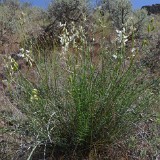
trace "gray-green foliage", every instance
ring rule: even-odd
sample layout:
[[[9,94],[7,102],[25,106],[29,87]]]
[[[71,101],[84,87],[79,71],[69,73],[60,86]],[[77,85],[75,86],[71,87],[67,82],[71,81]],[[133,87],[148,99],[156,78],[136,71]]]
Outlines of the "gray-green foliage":
[[[118,29],[122,29],[123,26],[122,26],[128,18],[132,10],[132,8],[130,0],[103,0],[103,2],[102,0],[103,4],[102,6],[104,11],[107,10],[108,10],[113,21],[115,25]]]
[[[48,10],[49,14],[49,18],[53,20],[55,20],[55,19],[62,23],[68,23],[72,21],[76,22],[80,22],[82,19],[83,13],[86,13],[87,11],[87,3],[86,1],[76,0],[75,1],[69,0],[55,0],[57,1],[52,1],[52,2],[49,7]]]
[[[133,31],[134,29],[134,34],[138,37],[144,33],[143,31],[147,24],[147,14],[146,10],[142,9],[143,10],[133,10],[132,8],[131,1],[129,0],[102,0],[101,3],[101,9],[103,14],[101,15],[105,15],[105,12],[109,12],[111,20],[113,21],[115,28],[119,29],[121,30],[124,26],[128,33],[132,30]]]
[[[129,15],[127,20],[125,22],[125,26],[129,29],[131,27],[136,30],[134,30],[134,31],[137,36],[139,37],[139,36],[144,34],[145,30],[147,30],[147,26],[149,21],[149,17],[147,15],[147,11],[144,9],[139,9],[141,10],[136,10],[130,13],[130,15]]]
[[[17,40],[18,41],[23,41],[25,36],[25,38],[30,36],[31,35],[36,35],[39,33],[40,27],[41,26],[44,24],[44,17],[48,16],[47,15],[44,10],[36,7],[31,7],[29,4],[25,5],[24,5],[18,1],[10,1],[6,0],[8,1],[3,1],[0,6],[0,40],[2,44],[2,45],[6,43],[12,43],[10,39],[8,38],[11,37],[13,35],[15,36],[13,37],[18,37]]]
[[[0,3],[1,4],[8,5],[6,6],[19,7],[20,5],[20,1],[18,0],[1,0]]]
[[[10,35],[15,33],[16,31],[17,33],[17,26],[16,28],[18,19],[17,14],[17,10],[18,8],[16,6],[8,4],[9,3],[2,3],[2,5],[0,5],[0,41],[2,41],[2,45],[4,42],[5,44],[7,40],[8,42],[7,37],[9,35],[10,33]]]
[[[15,29],[15,25],[17,18],[17,11],[19,8],[19,2],[17,1],[4,1],[0,6],[0,18],[1,26],[2,28],[0,29],[8,29],[12,31],[16,30]]]

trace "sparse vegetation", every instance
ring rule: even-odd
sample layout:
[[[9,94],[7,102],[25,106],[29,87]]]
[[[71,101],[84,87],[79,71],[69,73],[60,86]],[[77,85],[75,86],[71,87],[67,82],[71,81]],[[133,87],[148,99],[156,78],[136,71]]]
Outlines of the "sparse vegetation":
[[[2,160],[17,159],[15,160],[66,159],[98,160],[107,159],[111,160],[126,159],[140,159],[149,160],[159,158],[160,116],[160,82],[159,77],[160,73],[159,64],[154,58],[159,56],[159,43],[158,32],[159,23],[157,20],[160,16],[148,15],[145,10],[133,11],[129,0],[123,2],[119,0],[113,1],[103,1],[102,5],[93,10],[87,1],[75,0],[77,1],[57,0],[52,2],[47,11],[32,6],[28,3],[22,4],[18,1],[10,1],[2,1],[0,4],[1,11],[0,18],[1,38],[0,40],[3,45],[1,49],[2,54],[1,73],[0,85],[2,89],[0,91],[3,103],[0,106],[0,155]],[[10,37],[16,37],[18,45],[17,49],[13,48],[7,49],[11,43],[15,43],[14,39],[11,40]],[[14,11],[14,19],[10,6],[11,4],[17,7]],[[9,23],[10,17],[14,23],[10,27]],[[4,41],[4,37],[8,38],[9,42]]]

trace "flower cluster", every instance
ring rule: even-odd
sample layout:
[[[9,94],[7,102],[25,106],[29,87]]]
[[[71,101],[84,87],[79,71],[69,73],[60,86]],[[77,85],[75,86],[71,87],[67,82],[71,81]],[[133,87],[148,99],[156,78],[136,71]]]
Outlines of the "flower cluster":
[[[69,45],[72,45],[73,48],[81,49],[82,44],[86,44],[87,41],[86,40],[85,31],[83,27],[82,26],[76,27],[74,21],[73,23],[72,21],[71,26],[72,24],[70,32],[68,30],[66,26],[66,22],[65,24],[60,23],[59,26],[62,27],[62,34],[59,36],[61,45],[62,45],[62,54],[65,55],[69,48]],[[80,43],[80,45],[78,44],[76,43]]]
[[[133,31],[134,33],[135,28],[130,28],[131,31],[127,34],[126,35],[126,31],[124,27],[122,30],[116,30],[117,34],[117,39],[116,37],[115,42],[117,42],[118,46],[118,48],[123,50],[125,48],[126,44],[128,41],[129,34],[130,35],[132,35]],[[134,57],[137,51],[137,49],[133,47],[131,49],[132,57]],[[115,59],[117,59],[118,57],[122,58],[122,55],[120,55],[116,53],[111,56]]]
[[[33,102],[34,101],[38,101],[39,100],[38,91],[37,89],[33,89],[31,93],[30,101]]]
[[[115,60],[116,59],[118,58],[117,54],[113,54],[112,56]]]
[[[65,54],[68,50],[70,41],[69,37],[69,33],[66,27],[66,23],[64,24],[63,24],[60,22],[59,26],[63,28],[62,30],[62,34],[59,36],[61,45],[62,45],[62,54]]]
[[[121,30],[116,30],[117,34],[117,39],[116,39],[118,43],[120,46],[121,47],[125,46],[127,41],[128,41],[128,36],[126,36],[125,28],[124,28],[120,31]]]
[[[7,55],[4,59],[5,64],[4,67],[4,68],[6,72],[8,77],[7,78],[7,79],[2,80],[2,83],[6,86],[8,86],[13,82],[14,78],[13,77],[14,73],[18,71],[19,67],[18,63],[15,61],[15,59],[10,56],[7,57]]]
[[[31,56],[30,53],[30,51],[28,50],[24,50],[24,48],[21,48],[19,54],[16,55],[21,58],[22,58],[28,63],[31,68],[32,66],[32,65],[34,61]]]
[[[4,66],[7,70],[8,71],[10,76],[11,76],[15,73],[14,72],[18,71],[19,66],[17,62],[14,60],[16,59],[14,59],[10,56],[9,56],[5,58],[5,66]]]
[[[7,73],[10,78],[12,82],[13,79],[14,72],[15,74],[19,69],[19,65],[17,61],[13,57],[9,55],[10,56],[6,56],[4,59],[5,64],[4,67],[7,72]],[[32,67],[32,63],[34,62],[32,58],[31,59],[30,51],[28,50],[24,50],[22,47],[19,51],[19,52],[16,56],[23,59],[28,63],[30,67]]]

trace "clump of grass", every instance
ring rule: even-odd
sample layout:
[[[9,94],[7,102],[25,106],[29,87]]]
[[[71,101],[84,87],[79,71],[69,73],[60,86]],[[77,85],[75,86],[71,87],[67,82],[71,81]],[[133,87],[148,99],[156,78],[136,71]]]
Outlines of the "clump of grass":
[[[129,64],[126,66],[126,61],[125,44],[127,40],[127,36],[125,34],[125,30],[117,32],[119,35],[117,43],[117,47],[113,53],[104,48],[100,49],[98,54],[100,67],[95,66],[92,61],[92,57],[90,53],[91,49],[85,40],[85,36],[82,28],[80,27],[75,37],[78,35],[79,44],[70,39],[70,34],[67,30],[64,24],[63,33],[61,37],[62,47],[62,51],[53,50],[51,55],[49,56],[40,57],[37,61],[34,62],[34,68],[29,68],[27,73],[25,74],[16,67],[15,71],[13,66],[18,63],[11,61],[12,76],[12,80],[18,89],[13,91],[14,100],[17,102],[18,107],[26,117],[25,123],[21,122],[17,130],[21,134],[32,137],[32,150],[27,159],[31,159],[39,146],[44,146],[44,152],[43,157],[46,158],[46,149],[49,144],[51,151],[49,156],[55,156],[57,151],[61,155],[65,155],[65,158],[77,154],[78,156],[88,154],[91,149],[96,146],[111,144],[126,136],[131,130],[135,124],[143,119],[147,118],[150,111],[150,107],[154,101],[155,96],[152,92],[151,83],[142,79],[146,76],[141,67],[137,68],[136,63],[137,50],[128,60]],[[37,73],[36,82],[33,76],[32,79],[28,79],[27,75],[32,69]],[[68,51],[70,43],[74,44],[77,52],[73,54]],[[43,51],[39,51],[43,55],[47,55]],[[14,74],[16,70],[16,78],[13,78]]]

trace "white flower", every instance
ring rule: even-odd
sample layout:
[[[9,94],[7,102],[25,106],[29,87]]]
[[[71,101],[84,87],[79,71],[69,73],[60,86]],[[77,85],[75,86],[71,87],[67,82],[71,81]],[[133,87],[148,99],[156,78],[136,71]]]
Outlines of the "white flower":
[[[132,32],[137,30],[136,29],[134,26],[131,26],[130,28],[130,32],[131,30]]]
[[[116,29],[116,31],[119,35],[122,31],[120,31]]]
[[[96,8],[100,10],[102,9],[102,6],[100,6],[98,7]]]
[[[11,60],[12,59],[11,56],[8,56],[8,60]]]
[[[125,31],[126,31],[124,27],[123,28],[122,32],[125,33]]]
[[[74,37],[75,39],[76,34],[73,34],[73,35],[69,37],[70,41],[73,41]]]
[[[61,22],[60,21],[59,25],[61,28],[63,26]]]
[[[132,53],[136,51],[135,47],[134,49],[133,47],[131,50]]]
[[[66,28],[65,33],[68,37],[69,35],[69,33],[67,29]]]
[[[129,39],[124,39],[123,42],[124,46],[128,40]]]
[[[29,54],[31,52],[28,50],[26,50],[26,53]]]
[[[24,16],[26,14],[23,12],[21,12],[21,15]]]
[[[19,57],[24,58],[25,57],[23,53],[20,53],[16,55]]]
[[[2,84],[6,86],[8,86],[9,83],[7,79],[3,80],[2,79]]]
[[[118,43],[125,45],[128,40],[127,38],[129,37],[125,35],[125,29],[124,27],[122,31],[118,30],[116,30],[116,31],[118,35],[117,34],[117,39],[115,39],[119,42]]]
[[[115,59],[117,59],[117,55],[113,54],[112,57]]]
[[[63,55],[67,53],[66,52],[68,51],[68,46],[64,46],[63,45],[62,50]]]
[[[135,54],[133,54],[132,57],[135,57]]]
[[[24,52],[24,48],[22,48],[18,50],[22,51],[20,52]]]
[[[125,36],[123,33],[123,39],[127,40],[128,41],[127,37],[128,39],[128,36]]]
[[[60,40],[60,42],[63,46],[64,42],[64,38],[60,36],[59,35]]]
[[[65,27],[66,25],[66,21],[63,25],[60,21],[59,26],[61,27]]]
[[[122,31],[116,30],[117,34],[118,33],[117,37],[118,35],[117,40],[120,44],[121,43],[123,38],[123,34]]]

